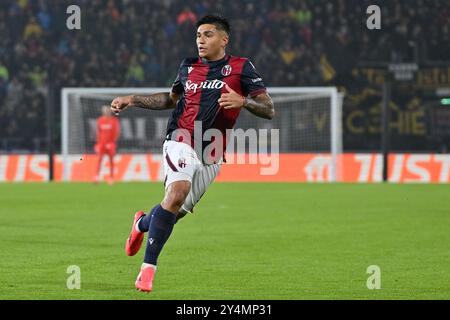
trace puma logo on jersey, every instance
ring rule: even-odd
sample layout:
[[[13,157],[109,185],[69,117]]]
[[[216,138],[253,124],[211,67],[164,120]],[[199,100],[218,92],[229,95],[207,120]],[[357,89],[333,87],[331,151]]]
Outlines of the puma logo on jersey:
[[[191,71],[195,68],[191,67],[188,67],[188,74],[192,72]]]

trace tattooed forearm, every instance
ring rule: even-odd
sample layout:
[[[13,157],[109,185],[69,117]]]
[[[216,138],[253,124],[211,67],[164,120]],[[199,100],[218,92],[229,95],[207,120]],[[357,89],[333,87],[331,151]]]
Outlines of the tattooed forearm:
[[[268,94],[262,94],[257,96],[253,99],[247,98],[245,101],[244,107],[249,111],[255,115],[262,118],[269,119],[269,120],[273,118],[275,114],[273,102],[271,98]]]
[[[132,104],[133,106],[146,109],[159,110],[171,109],[171,108],[175,107],[176,102],[173,96],[168,93],[157,93],[146,96],[132,95]]]

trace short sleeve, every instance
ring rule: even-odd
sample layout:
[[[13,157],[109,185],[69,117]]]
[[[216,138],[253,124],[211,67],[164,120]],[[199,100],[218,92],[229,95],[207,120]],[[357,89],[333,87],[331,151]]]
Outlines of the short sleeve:
[[[241,85],[243,93],[246,97],[249,95],[253,97],[265,92],[266,92],[266,88],[261,77],[257,72],[253,64],[248,60],[244,64],[241,76]]]
[[[184,59],[183,61],[180,65],[177,75],[177,76],[172,86],[172,87],[171,91],[177,94],[181,94],[184,90],[183,85],[181,81],[181,75],[184,64]]]

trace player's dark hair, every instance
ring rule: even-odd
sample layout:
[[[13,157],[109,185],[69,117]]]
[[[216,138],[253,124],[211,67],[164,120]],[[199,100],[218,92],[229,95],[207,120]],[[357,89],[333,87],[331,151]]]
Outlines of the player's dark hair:
[[[227,19],[217,15],[207,15],[198,20],[198,21],[196,25],[197,28],[202,25],[205,24],[210,24],[215,25],[218,30],[220,30],[224,31],[228,34],[230,34],[230,25]]]

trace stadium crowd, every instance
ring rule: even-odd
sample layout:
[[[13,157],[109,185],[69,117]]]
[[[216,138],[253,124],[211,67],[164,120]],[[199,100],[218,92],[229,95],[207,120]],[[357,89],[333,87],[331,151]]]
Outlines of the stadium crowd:
[[[247,0],[241,1],[171,0],[1,0],[0,5],[0,140],[0,150],[14,147],[10,142],[21,136],[20,146],[32,151],[40,146],[35,140],[45,137],[45,103],[50,71],[56,87],[119,87],[170,86],[175,76],[182,57],[196,55],[195,40],[195,21],[205,13],[219,13],[229,18],[232,28],[229,53],[250,57],[268,86],[294,86],[321,85],[345,81],[356,63],[377,63],[389,61],[411,61],[415,59],[440,61],[450,59],[450,3],[444,0],[434,1],[419,0],[402,2],[365,0],[295,0],[289,1]],[[382,29],[371,31],[366,28],[366,8],[373,3],[382,6]],[[80,5],[82,15],[81,30],[68,30],[66,26],[66,8],[72,4]]]

